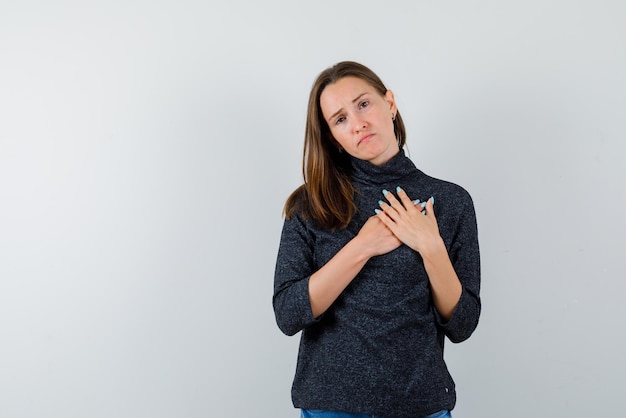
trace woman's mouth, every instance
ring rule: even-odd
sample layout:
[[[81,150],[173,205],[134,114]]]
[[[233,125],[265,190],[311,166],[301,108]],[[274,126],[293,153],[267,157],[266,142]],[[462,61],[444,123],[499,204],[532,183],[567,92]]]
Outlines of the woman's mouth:
[[[375,135],[373,134],[368,134],[363,136],[358,140],[357,146],[362,144],[365,143],[370,142],[371,138]]]

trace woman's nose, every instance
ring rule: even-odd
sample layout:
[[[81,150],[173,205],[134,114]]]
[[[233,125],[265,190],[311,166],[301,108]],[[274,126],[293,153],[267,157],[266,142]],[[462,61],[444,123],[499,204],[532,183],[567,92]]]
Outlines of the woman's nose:
[[[355,116],[352,118],[353,130],[356,132],[360,131],[366,127],[367,126],[366,122],[362,119],[356,116]]]

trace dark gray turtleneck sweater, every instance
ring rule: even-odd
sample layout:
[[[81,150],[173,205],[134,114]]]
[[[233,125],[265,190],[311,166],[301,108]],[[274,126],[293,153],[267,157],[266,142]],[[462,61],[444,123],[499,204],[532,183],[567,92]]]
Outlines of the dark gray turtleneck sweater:
[[[457,185],[430,177],[418,170],[409,158],[402,151],[381,167],[364,161],[352,158],[352,179],[356,189],[355,202],[358,209],[348,227],[339,231],[331,231],[318,227],[314,221],[295,216],[284,223],[276,265],[273,304],[278,326],[287,336],[302,331],[297,367],[292,389],[294,407],[404,417],[415,417],[454,407],[456,398],[454,383],[443,360],[444,336],[456,343],[467,339],[477,326],[480,312],[480,267],[476,220],[472,201],[468,193]],[[318,319],[313,318],[308,297],[308,281],[310,276],[327,262],[349,241],[355,236],[383,198],[382,189],[395,191],[397,186],[402,187],[411,199],[425,201],[433,195],[438,226],[453,265],[463,287],[462,295],[451,319],[445,323],[439,316],[432,302],[428,278],[420,255],[405,245],[387,254],[370,259],[361,271],[330,308]]]

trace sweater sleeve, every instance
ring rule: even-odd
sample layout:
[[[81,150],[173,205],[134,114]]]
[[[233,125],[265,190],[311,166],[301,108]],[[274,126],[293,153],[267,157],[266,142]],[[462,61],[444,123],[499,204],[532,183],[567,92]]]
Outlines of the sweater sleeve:
[[[450,340],[455,343],[461,342],[469,338],[477,326],[481,310],[480,291],[480,259],[476,215],[470,195],[466,193],[466,201],[454,234],[454,238],[450,247],[450,258],[462,286],[462,294],[451,318],[447,321],[443,320],[435,309],[435,313],[439,325]]]
[[[287,335],[293,335],[309,325],[318,321],[313,316],[310,304],[308,289],[309,278],[314,271],[314,238],[304,223],[297,215],[288,220],[285,220],[281,236],[275,271],[274,283],[273,306],[277,324],[281,331]]]

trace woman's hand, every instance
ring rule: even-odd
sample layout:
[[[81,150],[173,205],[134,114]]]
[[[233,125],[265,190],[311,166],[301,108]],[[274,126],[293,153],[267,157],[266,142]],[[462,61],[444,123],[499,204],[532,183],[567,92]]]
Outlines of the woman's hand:
[[[384,196],[388,202],[379,201],[381,209],[377,212],[377,216],[393,233],[400,241],[421,254],[422,254],[441,244],[441,239],[437,222],[435,217],[433,208],[434,204],[434,197],[420,204],[411,200],[408,196],[405,191],[398,187],[397,192],[400,201],[390,192],[383,190]]]
[[[385,254],[399,247],[402,243],[398,237],[394,233],[380,218],[379,216],[371,216],[366,222],[359,231],[356,238],[364,248],[365,253],[370,257]]]

